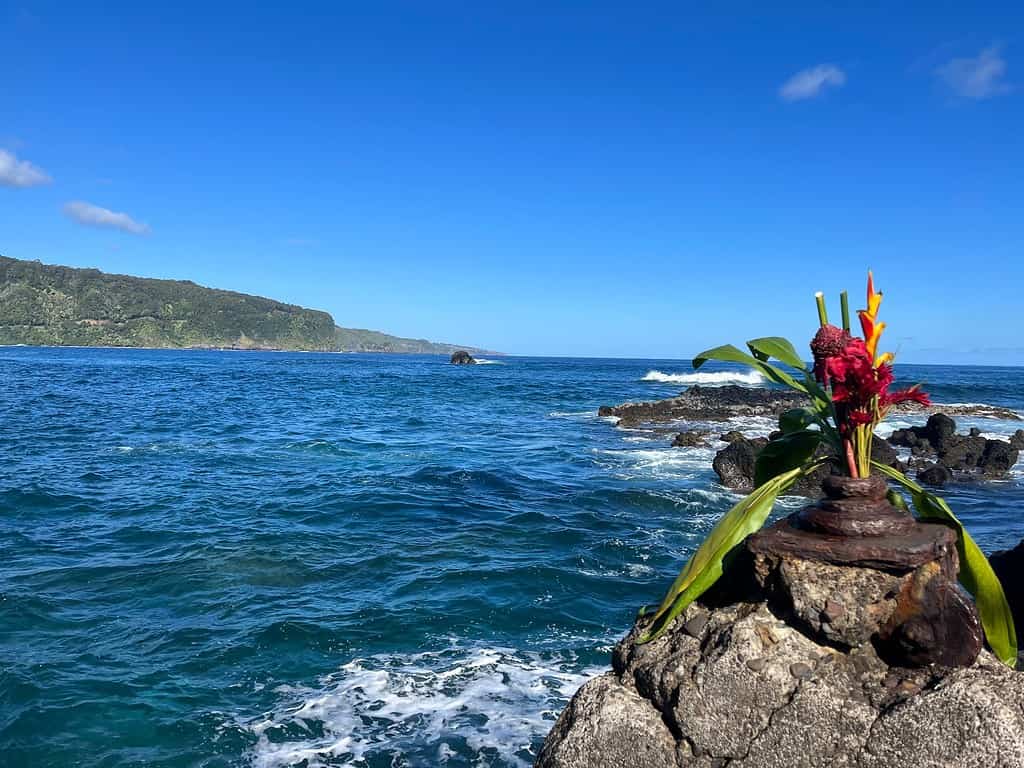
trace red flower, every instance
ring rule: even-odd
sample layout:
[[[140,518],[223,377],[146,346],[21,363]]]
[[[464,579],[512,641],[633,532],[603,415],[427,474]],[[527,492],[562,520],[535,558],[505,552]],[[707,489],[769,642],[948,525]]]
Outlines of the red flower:
[[[881,406],[886,409],[891,406],[906,402],[915,402],[926,407],[931,404],[930,397],[924,392],[919,389],[919,384],[906,389],[890,393],[889,392],[883,393],[881,400]]]

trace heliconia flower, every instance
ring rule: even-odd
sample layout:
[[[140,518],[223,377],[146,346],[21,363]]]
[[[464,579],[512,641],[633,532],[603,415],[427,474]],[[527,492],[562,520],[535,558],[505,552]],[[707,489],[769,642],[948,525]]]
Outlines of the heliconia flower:
[[[867,292],[867,312],[873,321],[876,318],[883,296],[882,292],[874,292],[873,274],[870,269],[868,273]]]
[[[878,342],[885,327],[885,323],[877,323],[877,316],[883,294],[874,290],[873,273],[869,269],[867,285],[867,309],[858,311],[858,315],[867,348],[876,367],[883,363],[877,353]]]

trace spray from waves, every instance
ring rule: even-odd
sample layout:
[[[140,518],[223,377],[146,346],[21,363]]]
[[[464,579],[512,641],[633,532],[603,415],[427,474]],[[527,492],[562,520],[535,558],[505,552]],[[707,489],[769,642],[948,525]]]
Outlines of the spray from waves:
[[[476,358],[476,363],[480,365],[505,365],[506,363],[502,361],[483,358]]]
[[[701,372],[685,374],[667,374],[657,370],[650,370],[640,380],[660,383],[717,385],[736,384],[751,386],[757,386],[765,383],[765,378],[758,371],[742,372]]]
[[[382,654],[352,661],[333,674],[321,679],[316,689],[283,685],[276,690],[283,697],[280,707],[243,726],[258,739],[251,755],[254,768],[271,768],[363,765],[368,761],[401,755],[413,764],[445,765],[453,757],[458,764],[501,766],[530,766],[534,760],[533,746],[547,734],[559,710],[583,683],[602,669],[580,669],[572,653],[539,654],[503,648],[452,649],[414,654]]]

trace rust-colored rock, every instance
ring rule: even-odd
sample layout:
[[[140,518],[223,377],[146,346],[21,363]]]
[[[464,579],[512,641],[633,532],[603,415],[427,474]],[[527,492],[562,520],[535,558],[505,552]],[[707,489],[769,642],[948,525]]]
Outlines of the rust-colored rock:
[[[946,666],[969,666],[976,660],[983,645],[983,632],[975,606],[955,581],[949,579],[937,563],[930,563],[917,570],[905,580],[896,602],[896,608],[889,620],[879,633],[879,647],[881,655],[891,664],[902,666],[923,666],[931,664]]]

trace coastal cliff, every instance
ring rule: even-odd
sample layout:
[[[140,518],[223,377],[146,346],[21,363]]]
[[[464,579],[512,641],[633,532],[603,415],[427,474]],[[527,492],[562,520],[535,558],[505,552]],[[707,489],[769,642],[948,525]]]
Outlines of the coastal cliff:
[[[392,336],[378,331],[337,327],[331,314],[257,296],[201,286],[193,282],[144,278],[0,257],[0,344],[8,345],[258,349],[273,350],[391,352],[447,354],[466,347]]]

